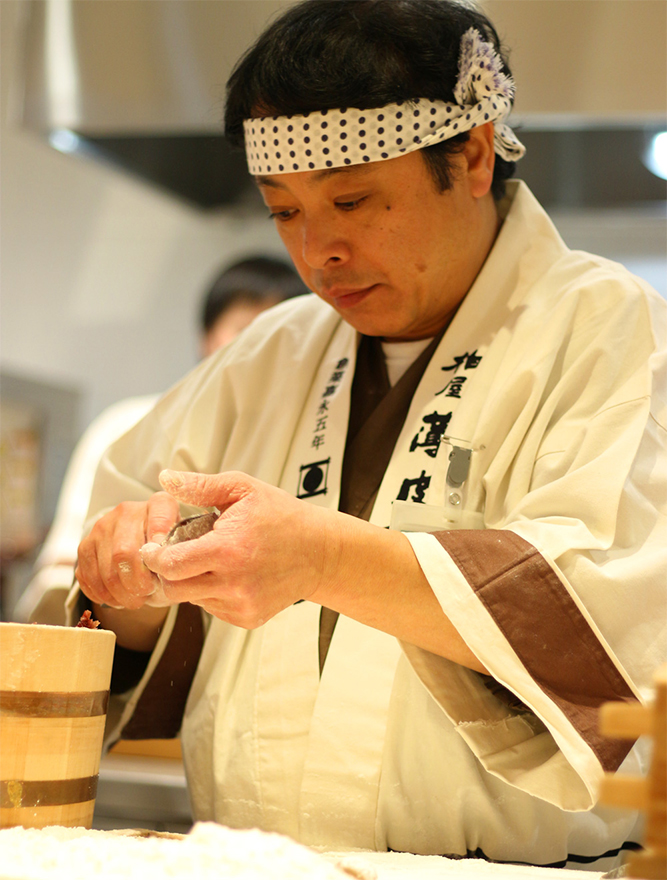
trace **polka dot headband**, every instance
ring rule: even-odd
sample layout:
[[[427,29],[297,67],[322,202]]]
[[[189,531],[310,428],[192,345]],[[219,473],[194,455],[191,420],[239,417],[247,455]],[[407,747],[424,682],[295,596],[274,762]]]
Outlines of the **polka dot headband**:
[[[501,60],[490,43],[484,41],[478,31],[471,28],[462,37],[459,61],[459,76],[454,91],[455,103],[420,98],[368,110],[346,108],[316,112],[296,116],[264,117],[244,121],[245,144],[249,170],[252,175],[273,174],[324,169],[391,159],[412,151],[436,144],[488,122],[495,122],[494,151],[507,161],[516,161],[524,155],[525,149],[504,121],[509,116],[515,83],[501,71]]]

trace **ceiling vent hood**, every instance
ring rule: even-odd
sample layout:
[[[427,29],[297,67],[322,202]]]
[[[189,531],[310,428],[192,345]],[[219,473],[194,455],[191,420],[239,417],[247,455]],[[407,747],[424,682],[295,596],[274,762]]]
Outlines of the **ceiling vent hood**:
[[[221,133],[225,84],[236,60],[271,20],[296,0],[39,0],[24,0],[24,42],[14,95],[14,115],[21,124],[50,138],[54,146],[111,160],[202,208],[259,202],[241,151],[232,151]],[[665,127],[667,49],[664,4],[646,0],[482,0],[481,4],[514,51],[510,59],[519,90],[513,120],[529,151],[520,172],[546,206],[601,206],[665,200],[665,185],[642,165],[641,154],[649,137]]]
[[[46,135],[57,148],[107,158],[206,209],[240,201],[251,187],[243,154],[230,149],[222,133],[225,82],[239,56],[253,42],[270,19],[290,4],[290,0],[199,0],[31,0],[24,5],[24,48],[16,81],[14,115],[23,126]]]

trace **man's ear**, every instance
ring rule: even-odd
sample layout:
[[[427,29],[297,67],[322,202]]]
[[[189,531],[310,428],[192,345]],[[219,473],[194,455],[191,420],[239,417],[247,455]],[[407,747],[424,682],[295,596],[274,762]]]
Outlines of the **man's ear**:
[[[467,162],[467,175],[470,187],[470,191],[473,197],[479,198],[484,196],[490,191],[493,178],[495,163],[494,136],[494,125],[491,121],[471,130],[469,140],[465,143],[463,154]]]

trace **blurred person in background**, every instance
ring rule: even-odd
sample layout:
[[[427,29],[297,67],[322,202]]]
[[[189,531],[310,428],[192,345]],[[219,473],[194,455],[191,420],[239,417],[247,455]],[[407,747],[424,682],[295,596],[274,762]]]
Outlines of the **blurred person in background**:
[[[307,292],[307,289],[294,269],[284,261],[266,256],[255,256],[235,263],[224,271],[216,278],[204,300],[201,315],[201,356],[207,357],[232,340],[262,311],[282,301]]]
[[[71,587],[73,569],[88,507],[95,472],[105,450],[131,428],[153,408],[161,395],[155,394],[124,399],[109,406],[90,424],[80,439],[73,453],[64,478],[53,522],[35,564],[32,577],[14,610],[13,618],[20,622],[65,623],[63,599]],[[258,314],[284,300],[306,293],[307,289],[291,265],[281,259],[262,255],[254,255],[233,263],[217,275],[204,297],[199,318],[199,348],[201,357],[206,358],[228,343],[247,327]]]

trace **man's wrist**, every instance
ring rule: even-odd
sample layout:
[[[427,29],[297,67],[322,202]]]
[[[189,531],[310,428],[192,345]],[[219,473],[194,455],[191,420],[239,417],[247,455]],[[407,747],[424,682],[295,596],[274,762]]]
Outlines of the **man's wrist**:
[[[135,610],[110,608],[110,606],[93,603],[93,615],[101,624],[103,628],[115,631],[118,645],[127,649],[141,652],[152,651],[156,644],[170,607],[154,607],[145,605],[141,609]]]

